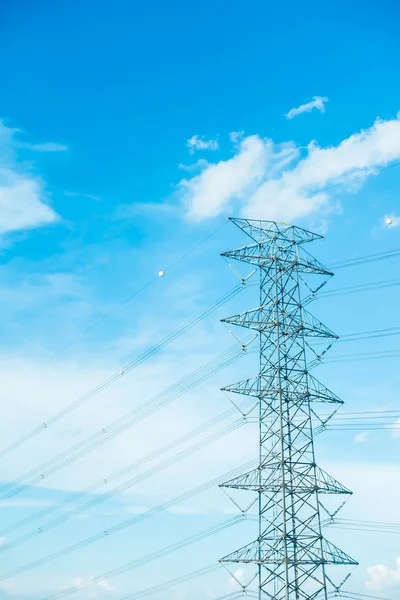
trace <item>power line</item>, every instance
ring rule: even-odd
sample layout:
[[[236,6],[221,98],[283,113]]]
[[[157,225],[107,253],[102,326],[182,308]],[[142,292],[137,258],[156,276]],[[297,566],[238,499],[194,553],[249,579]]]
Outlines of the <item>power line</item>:
[[[346,362],[350,362],[368,360],[374,360],[388,358],[395,358],[400,356],[400,351],[385,350],[385,351],[362,353],[358,353],[345,355],[341,355],[329,358],[323,358],[320,362],[327,363]]]
[[[199,577],[202,577],[216,571],[221,569],[220,564],[214,564],[191,572],[185,575],[180,576],[163,583],[134,593],[124,597],[120,600],[135,600],[139,598],[145,597],[161,591],[164,591],[181,583],[185,583]]]
[[[244,421],[241,419],[231,423],[219,430],[211,434],[185,449],[157,464],[145,471],[125,481],[108,491],[86,502],[81,506],[61,514],[50,521],[0,546],[0,553],[5,552],[23,543],[56,527],[106,501],[157,474],[220,439],[243,425]],[[215,420],[213,426],[221,420]],[[204,427],[201,432],[210,427]],[[186,441],[193,436],[187,436]],[[199,433],[195,431],[194,437]],[[157,455],[157,451],[153,454]]]
[[[335,344],[355,341],[368,339],[372,339],[395,336],[400,335],[400,327],[396,326],[391,326],[393,327],[377,330],[370,330],[341,335],[335,342]],[[324,344],[324,340],[317,340],[313,342],[313,346],[318,345]]]
[[[58,350],[42,363],[42,366],[47,364],[81,339],[87,334],[127,304],[157,281],[160,280],[160,276],[158,275],[149,280],[143,285],[131,294],[96,321],[85,329],[76,337]],[[178,258],[168,265],[163,272],[166,273],[170,271],[178,264],[202,245],[210,239],[228,223],[226,219],[224,222]]]
[[[365,418],[374,418],[376,415],[376,418],[383,418],[387,415],[389,416],[394,414],[395,415],[400,414],[400,409],[395,410],[370,411],[347,412],[341,413],[335,416],[335,421],[344,419],[349,420],[349,417],[362,418],[363,414]]]
[[[398,523],[385,522],[375,521],[359,520],[355,519],[344,519],[335,517],[334,519],[328,519],[323,523],[327,526],[332,526],[336,528],[358,528],[358,529],[371,531],[375,530],[385,532],[395,532],[400,533],[400,524]]]
[[[341,591],[336,594],[337,597],[342,597],[347,598],[351,600],[358,600],[362,599],[375,600],[389,600],[388,598],[384,598],[384,597],[367,594],[353,592],[345,591]]]
[[[166,510],[172,506],[192,498],[197,495],[214,487],[220,483],[221,478],[215,478],[210,481],[163,503],[144,512],[119,523],[105,531],[101,531],[60,550],[26,564],[0,576],[0,581],[14,576],[40,566],[58,558],[69,554],[121,531]],[[246,466],[249,467],[255,465],[255,461],[249,461]],[[239,474],[239,470],[236,469],[230,473]]]
[[[62,469],[125,431],[178,398],[227,366],[240,358],[243,354],[246,346],[239,347],[234,345],[210,360],[191,373],[140,405],[79,442],[24,474],[12,482],[4,485],[0,488],[0,499],[10,499],[25,490],[27,485],[33,485],[43,480],[50,475]]]
[[[42,481],[47,477],[64,468],[115,437],[151,414],[163,407],[230,364],[239,358],[244,353],[237,346],[233,346],[212,359],[197,370],[123,416],[108,424],[91,435],[11,482],[3,485],[0,489],[0,498],[9,499],[24,491],[27,485],[33,485]],[[380,353],[353,354],[322,359],[322,362],[331,362],[354,361],[397,356],[399,351],[384,351]],[[399,326],[387,329],[353,333],[343,336],[342,341],[350,341],[360,339],[384,337],[391,335],[398,335],[400,331]]]
[[[227,520],[219,524],[192,535],[166,547],[130,562],[108,571],[91,579],[89,582],[84,582],[78,586],[72,586],[64,589],[57,593],[47,597],[43,600],[55,600],[59,598],[74,594],[84,588],[99,582],[104,579],[110,579],[119,575],[137,568],[152,561],[179,550],[199,541],[203,540],[235,525],[244,520],[245,516],[241,515]]]
[[[163,340],[153,347],[146,351],[135,360],[104,381],[84,395],[52,417],[0,451],[0,458],[22,445],[80,406],[111,385],[123,375],[141,364],[156,353],[166,345],[184,333],[216,309],[233,297],[243,289],[243,280],[242,283],[234,288],[224,297],[218,300],[204,311],[173,332]],[[357,261],[363,260],[368,262],[377,258],[391,257],[393,253],[400,253],[400,249],[391,251],[388,253],[382,253],[365,257],[360,257]],[[355,259],[342,263],[342,266],[351,266]],[[206,237],[208,240],[215,232]]]
[[[68,505],[94,492],[115,480],[143,466],[154,459],[159,458],[164,454],[174,449],[218,424],[236,413],[238,409],[244,410],[246,402],[239,407],[233,407],[227,410],[208,421],[159,448],[123,467],[111,473],[83,489],[68,496],[60,502],[47,507],[17,522],[6,527],[0,532],[0,536],[3,537],[15,530],[30,524],[37,519],[45,517],[52,513],[64,508]],[[74,515],[81,512],[82,508],[78,508],[74,509]],[[5,544],[0,548],[0,552],[5,549]],[[68,518],[67,513],[63,513],[64,517]],[[87,505],[83,503],[83,508]],[[93,498],[91,502],[96,501]],[[110,494],[111,490],[106,493]]]
[[[400,256],[400,247],[395,249],[391,250],[373,254],[359,257],[352,259],[332,264],[329,268],[337,270],[348,267],[353,266],[359,266],[359,265],[388,259]]]
[[[51,417],[49,419],[3,449],[0,453],[0,458],[19,447],[47,429],[65,416],[78,408],[124,375],[140,365],[153,356],[166,346],[192,328],[217,309],[244,289],[244,284],[238,284],[227,293],[218,299],[197,315],[172,332],[155,345],[140,355],[87,393],[82,396]]]
[[[315,296],[319,299],[341,295],[345,295],[378,289],[382,289],[387,288],[398,286],[400,285],[400,279],[388,279],[390,280],[385,280],[356,285],[357,286],[350,286],[339,288],[334,289],[329,291],[318,292]]]
[[[147,455],[122,468],[115,471],[82,490],[67,497],[62,501],[45,508],[7,527],[0,531],[0,536],[3,537],[21,527],[31,524],[33,521],[46,516],[58,510],[63,509],[68,505],[83,497],[94,492],[105,485],[110,483],[116,479],[142,466],[156,457],[158,458],[168,451],[173,449],[233,415],[238,409],[243,410],[248,401],[242,406],[234,407],[220,414],[185,434],[168,443],[162,447],[151,452]],[[400,411],[373,411],[369,417],[365,412],[349,413],[345,413],[334,417],[335,422],[348,419],[347,415],[356,415],[350,417],[350,419],[371,418],[387,418],[387,414],[391,415],[395,414],[400,416]],[[90,503],[86,503],[79,507],[68,513],[63,513],[63,522],[103,501],[100,495],[99,500],[93,499]],[[0,547],[0,553],[15,545],[14,539]],[[39,535],[43,528],[41,527],[34,530],[33,534]],[[107,497],[108,498],[117,493],[109,489]],[[341,426],[338,422],[337,426]]]

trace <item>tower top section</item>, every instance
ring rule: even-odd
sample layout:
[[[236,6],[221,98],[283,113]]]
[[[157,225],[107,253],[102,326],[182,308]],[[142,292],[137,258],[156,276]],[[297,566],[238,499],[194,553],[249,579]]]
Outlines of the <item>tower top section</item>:
[[[238,218],[230,218],[229,220],[233,223],[257,243],[263,243],[273,240],[281,239],[294,244],[302,244],[316,240],[323,239],[323,236],[309,231],[302,228],[272,221]]]

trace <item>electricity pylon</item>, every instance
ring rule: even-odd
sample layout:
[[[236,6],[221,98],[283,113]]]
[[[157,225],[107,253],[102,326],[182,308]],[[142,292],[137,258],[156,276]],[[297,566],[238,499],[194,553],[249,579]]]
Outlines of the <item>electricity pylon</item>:
[[[255,574],[253,586],[257,584],[258,599],[285,600],[327,600],[329,591],[338,591],[350,573],[337,585],[330,574],[330,565],[357,565],[355,560],[324,538],[322,531],[322,515],[324,510],[332,517],[320,498],[327,494],[348,496],[351,492],[315,464],[313,423],[318,419],[322,430],[328,419],[319,417],[316,403],[332,404],[334,413],[343,402],[310,374],[310,369],[321,360],[313,344],[314,338],[326,338],[328,346],[338,337],[304,308],[332,274],[304,249],[304,244],[323,237],[300,228],[273,222],[243,219],[230,219],[253,240],[253,244],[221,254],[228,258],[249,263],[260,270],[260,307],[222,320],[226,323],[256,330],[259,338],[259,372],[257,376],[225,387],[223,391],[253,396],[258,403],[259,445],[259,464],[257,468],[225,483],[220,487],[246,490],[254,493],[257,508],[258,534],[256,540],[221,559],[220,563],[245,563],[254,565]],[[317,283],[314,287],[308,282],[316,276]]]

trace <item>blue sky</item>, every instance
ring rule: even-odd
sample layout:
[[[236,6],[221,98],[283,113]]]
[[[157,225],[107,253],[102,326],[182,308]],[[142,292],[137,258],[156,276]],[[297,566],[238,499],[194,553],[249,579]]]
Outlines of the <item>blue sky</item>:
[[[94,387],[233,287],[238,281],[218,253],[247,243],[235,226],[225,224],[229,215],[292,222],[324,233],[326,239],[308,249],[327,265],[400,247],[400,145],[399,8],[393,0],[319,3],[210,2],[44,1],[37,3],[22,1],[1,4],[0,189],[0,240],[3,266],[0,277],[1,339],[1,391],[4,402],[0,433],[3,448]],[[6,482],[19,477],[174,383],[236,342],[218,319],[257,305],[256,291],[252,287],[218,309],[190,331],[40,435],[1,459],[0,478]],[[13,499],[0,501],[0,530],[127,465],[231,407],[218,388],[252,374],[257,365],[252,354],[219,373],[105,445]],[[131,560],[228,519],[235,514],[228,499],[216,488],[161,514],[28,572],[0,581],[3,598],[38,599],[79,584]],[[249,424],[84,514],[3,554],[1,575],[121,522],[250,460],[255,455],[256,433]],[[320,464],[355,492],[342,514],[346,518],[398,522],[400,438],[390,431],[364,432],[362,428],[349,432],[328,432],[317,441]],[[73,597],[121,598],[217,561],[253,537],[252,523],[242,524],[121,576],[87,584]],[[398,358],[322,364],[314,374],[347,402],[342,411],[398,410]],[[329,529],[326,536],[361,562],[347,588],[396,600],[400,588],[399,545],[395,535]],[[339,335],[398,326],[398,286],[318,300],[311,310]],[[338,270],[328,289],[397,278],[399,258]],[[167,591],[172,600],[211,599],[235,590],[226,572],[216,572]],[[399,349],[395,336],[336,345],[330,356]],[[35,521],[32,526],[4,535],[3,544],[41,524]],[[113,309],[155,277],[148,287],[117,309]],[[181,261],[174,263],[211,233],[209,238]]]

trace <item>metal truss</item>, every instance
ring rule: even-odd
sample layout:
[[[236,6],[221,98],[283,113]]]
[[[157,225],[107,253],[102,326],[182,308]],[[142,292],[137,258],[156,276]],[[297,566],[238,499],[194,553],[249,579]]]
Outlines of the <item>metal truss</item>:
[[[335,412],[343,402],[309,373],[311,366],[318,364],[318,355],[312,347],[313,338],[326,338],[328,346],[338,337],[304,308],[304,299],[308,302],[333,274],[304,249],[304,244],[322,237],[301,228],[273,222],[242,219],[230,220],[253,240],[253,244],[222,254],[227,258],[249,263],[260,270],[260,304],[258,308],[227,318],[223,322],[257,331],[259,342],[259,372],[257,376],[222,388],[225,392],[253,396],[258,400],[259,446],[259,463],[257,468],[221,485],[224,489],[243,490],[256,496],[249,506],[257,505],[258,536],[254,541],[219,560],[222,564],[237,563],[254,567],[255,576],[250,579],[253,588],[241,584],[243,593],[256,594],[259,599],[282,600],[328,600],[330,590],[337,592],[349,576],[348,569],[338,585],[330,573],[330,566],[344,565],[354,567],[357,562],[323,537],[321,513],[325,509],[320,496],[332,495],[348,497],[352,492],[316,465],[313,435],[313,418],[318,403],[332,404]]]

